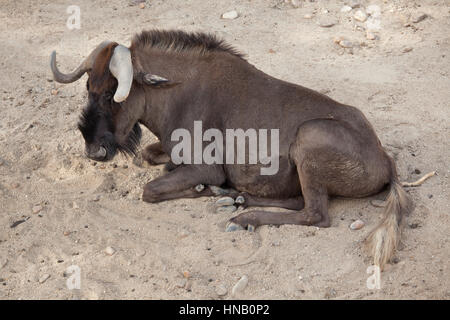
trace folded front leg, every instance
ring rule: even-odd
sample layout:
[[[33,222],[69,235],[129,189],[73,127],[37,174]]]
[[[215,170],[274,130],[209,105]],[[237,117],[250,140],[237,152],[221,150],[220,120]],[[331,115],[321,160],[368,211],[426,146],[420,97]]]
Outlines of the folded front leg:
[[[150,182],[144,187],[143,200],[147,202],[154,203],[173,199],[184,198],[195,198],[205,196],[215,196],[211,189],[206,187],[207,185],[220,186],[225,182],[225,175],[221,166],[205,165],[183,165],[185,166],[180,166],[164,175]]]

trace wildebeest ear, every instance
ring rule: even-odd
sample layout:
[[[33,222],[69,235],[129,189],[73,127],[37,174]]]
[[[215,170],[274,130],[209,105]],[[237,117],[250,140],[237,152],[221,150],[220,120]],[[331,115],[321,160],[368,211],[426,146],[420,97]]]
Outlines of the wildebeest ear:
[[[150,85],[158,85],[169,82],[169,80],[163,77],[156,75],[146,73],[148,74],[144,74],[142,79],[145,84]]]
[[[180,82],[175,82],[155,74],[148,73],[141,71],[137,71],[134,75],[134,80],[140,84],[143,85],[147,85],[156,88],[164,88],[166,89],[171,88],[180,84]]]
[[[153,74],[140,71],[136,71],[138,72],[135,72],[134,79],[139,83],[145,85],[147,85],[158,88],[169,88],[179,84],[179,83],[171,81],[163,77]]]

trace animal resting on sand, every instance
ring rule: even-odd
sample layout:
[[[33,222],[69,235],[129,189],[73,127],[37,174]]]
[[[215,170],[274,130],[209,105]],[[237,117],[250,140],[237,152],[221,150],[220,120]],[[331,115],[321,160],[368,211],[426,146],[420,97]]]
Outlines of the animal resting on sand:
[[[51,56],[51,68],[56,82],[72,83],[87,73],[88,103],[81,115],[79,128],[85,141],[86,157],[99,161],[111,160],[118,152],[135,155],[141,136],[140,124],[149,129],[160,141],[143,148],[142,158],[151,164],[167,164],[168,172],[150,182],[144,187],[143,200],[152,203],[173,199],[223,195],[232,197],[245,206],[278,207],[289,209],[286,213],[261,210],[245,211],[229,220],[227,231],[241,229],[254,230],[257,226],[291,224],[330,227],[330,220],[328,210],[329,199],[333,196],[360,198],[378,193],[388,186],[390,190],[386,203],[384,217],[377,227],[367,236],[366,243],[374,263],[382,268],[391,258],[399,241],[401,218],[411,210],[410,200],[399,181],[394,162],[383,148],[372,126],[360,110],[337,102],[326,96],[309,89],[271,77],[248,63],[240,53],[214,36],[207,34],[152,30],[135,35],[129,48],[114,42],[102,42],[72,73],[64,74],[57,68],[55,51]],[[181,127],[193,133],[194,121],[202,121],[204,129],[215,128],[223,132],[228,128],[279,129],[279,171],[272,175],[260,175],[261,164],[193,164],[183,163],[176,165],[169,156],[176,142],[171,139],[172,132]]]

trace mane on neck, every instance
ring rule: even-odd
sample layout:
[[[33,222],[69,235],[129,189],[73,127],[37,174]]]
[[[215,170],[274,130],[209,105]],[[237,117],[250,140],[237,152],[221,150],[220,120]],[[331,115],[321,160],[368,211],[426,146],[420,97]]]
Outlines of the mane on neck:
[[[224,40],[218,38],[214,35],[201,32],[188,32],[177,30],[148,30],[135,35],[132,40],[132,47],[139,49],[154,48],[169,52],[194,52],[201,55],[220,51],[229,53],[242,59],[244,59],[244,55],[225,42]]]

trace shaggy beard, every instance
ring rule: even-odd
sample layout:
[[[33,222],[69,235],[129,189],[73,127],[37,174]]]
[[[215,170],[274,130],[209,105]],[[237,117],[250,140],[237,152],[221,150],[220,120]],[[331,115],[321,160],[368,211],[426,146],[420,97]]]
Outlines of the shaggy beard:
[[[141,138],[142,136],[142,132],[139,124],[137,122],[129,134],[125,143],[120,145],[118,144],[116,145],[116,149],[123,154],[127,156],[136,156],[137,154],[137,149],[140,143]]]

